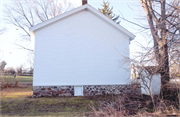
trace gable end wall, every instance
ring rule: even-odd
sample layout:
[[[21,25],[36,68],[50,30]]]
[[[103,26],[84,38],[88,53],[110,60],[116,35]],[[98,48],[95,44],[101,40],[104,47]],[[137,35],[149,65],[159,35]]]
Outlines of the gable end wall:
[[[129,40],[127,36],[120,32],[115,28],[101,19],[100,19],[91,13],[87,11],[82,11],[52,24],[39,30],[35,31],[35,46],[34,73],[33,86],[55,86],[62,85],[66,86],[77,85],[110,85],[127,84],[130,80],[130,72],[123,68],[128,67],[128,63],[126,66],[120,67],[122,64],[123,56],[129,57]]]

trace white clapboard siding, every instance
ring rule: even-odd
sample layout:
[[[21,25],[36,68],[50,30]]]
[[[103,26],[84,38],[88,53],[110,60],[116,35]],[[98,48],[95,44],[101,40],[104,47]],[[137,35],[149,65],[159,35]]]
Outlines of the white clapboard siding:
[[[125,34],[124,32],[120,31],[105,20],[99,17],[91,11],[86,9],[75,13],[65,18],[63,18],[39,29],[36,29],[35,34],[35,48],[34,67],[34,71],[33,86],[71,85],[104,85],[121,84],[125,84],[129,82],[130,78],[130,71],[123,69],[128,67],[130,63],[128,63],[121,67],[123,63],[124,58],[123,56],[129,57],[129,45],[130,37]]]

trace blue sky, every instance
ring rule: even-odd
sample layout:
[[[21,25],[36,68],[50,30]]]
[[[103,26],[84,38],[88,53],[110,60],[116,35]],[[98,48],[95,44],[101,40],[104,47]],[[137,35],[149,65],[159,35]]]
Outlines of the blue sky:
[[[5,60],[7,63],[7,67],[16,67],[22,65],[26,66],[24,67],[29,67],[30,65],[29,55],[27,50],[21,49],[14,44],[15,43],[24,43],[28,44],[27,43],[19,40],[19,33],[21,33],[22,32],[12,25],[7,25],[3,20],[3,5],[9,3],[9,4],[13,1],[11,0],[1,0],[1,9],[0,13],[1,23],[1,27],[4,26],[4,27],[9,26],[4,34],[0,36],[1,52],[0,58],[1,60]],[[123,16],[126,19],[139,24],[143,25],[144,21],[142,20],[138,20],[136,19],[143,15],[143,11],[144,12],[138,0],[108,0],[110,3],[110,7],[113,6],[113,12],[117,15]],[[135,35],[136,35],[136,38],[131,42],[130,47],[131,56],[135,53],[139,51],[141,51],[142,50],[138,47],[137,42],[142,44],[146,44],[146,42],[141,34],[139,33],[140,31],[138,26],[134,25],[123,20],[121,20],[120,25],[122,26],[131,32]],[[89,4],[95,8],[98,9],[98,8],[102,8],[101,4],[103,3],[103,0],[88,0],[88,4]],[[81,6],[81,0],[71,0],[75,7]]]

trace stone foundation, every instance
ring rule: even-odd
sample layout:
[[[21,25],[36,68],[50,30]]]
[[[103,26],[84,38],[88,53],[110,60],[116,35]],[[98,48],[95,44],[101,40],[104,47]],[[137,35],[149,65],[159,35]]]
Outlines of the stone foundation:
[[[140,84],[132,84],[130,85],[84,85],[83,88],[83,94],[84,96],[101,95],[105,95],[120,94],[129,93],[137,95],[141,94],[141,88]],[[33,97],[41,97],[58,96],[74,96],[74,86],[34,86],[33,89]]]
[[[137,95],[141,94],[141,88],[139,84],[134,84],[132,85],[87,85],[83,86],[83,92],[84,96],[97,95],[105,95],[120,94],[129,93]]]
[[[33,97],[42,97],[57,96],[74,96],[74,86],[33,86]]]

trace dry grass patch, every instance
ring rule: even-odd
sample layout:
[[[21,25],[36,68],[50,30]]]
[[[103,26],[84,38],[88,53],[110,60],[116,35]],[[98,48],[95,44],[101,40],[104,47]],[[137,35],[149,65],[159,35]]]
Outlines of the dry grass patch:
[[[126,116],[131,117],[138,117],[143,116],[141,117],[148,116],[170,116],[179,116],[179,101],[174,99],[168,100],[164,100],[160,99],[157,95],[154,96],[155,106],[155,108],[154,109],[153,103],[151,99],[151,96],[147,95],[136,95],[138,96],[131,94],[125,94],[106,100],[100,99],[99,102],[100,102],[100,106],[98,108],[93,106],[90,107],[94,110],[93,111],[95,116],[101,117],[109,117],[107,116],[114,117],[122,117]],[[172,94],[171,98],[173,96]]]
[[[50,97],[32,98],[32,86],[29,86],[25,88],[9,88],[1,89],[1,116],[57,116],[78,116],[76,117],[83,116],[110,116],[114,117],[119,116],[159,116],[164,114],[164,116],[169,115],[178,115],[179,111],[177,107],[176,106],[176,101],[172,100],[159,100],[158,97],[154,97],[155,101],[155,107],[157,108],[153,108],[153,104],[150,96],[142,95],[143,96],[127,95],[115,96],[111,95],[107,96],[103,96],[75,97]],[[173,93],[174,94],[175,93],[171,91],[171,93]],[[172,94],[171,99],[173,96]]]
[[[1,89],[1,115],[4,116],[82,116],[90,114],[92,110],[89,106],[89,104],[97,104],[97,101],[90,97],[51,97],[33,98],[31,97],[33,92],[32,91],[32,86],[24,88],[9,88]]]
[[[8,98],[15,98],[19,97],[17,98],[27,97],[31,97],[33,93],[32,88],[32,86],[28,86],[30,87],[20,88],[22,87],[17,88],[19,87],[15,88],[7,88],[1,89],[1,99]]]

